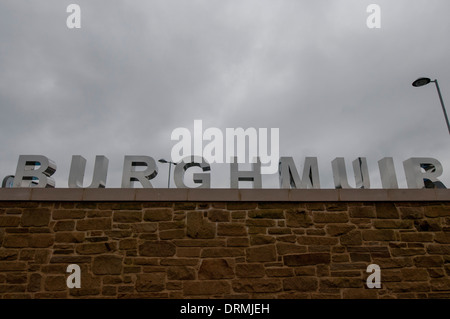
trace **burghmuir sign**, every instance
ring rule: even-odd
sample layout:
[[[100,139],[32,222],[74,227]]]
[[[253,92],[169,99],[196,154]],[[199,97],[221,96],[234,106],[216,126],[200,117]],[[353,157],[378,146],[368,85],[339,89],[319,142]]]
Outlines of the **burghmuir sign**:
[[[20,155],[12,187],[30,187],[51,188],[56,186],[54,180],[51,176],[56,172],[57,167],[54,161],[42,155]],[[281,157],[278,161],[278,169],[280,188],[309,189],[320,189],[319,169],[317,157],[306,157],[304,161],[303,170],[300,175],[292,157]],[[446,188],[438,178],[444,172],[441,163],[433,158],[414,158],[407,159],[403,163],[408,188]],[[132,188],[136,182],[144,188],[153,188],[151,181],[158,175],[158,167],[154,158],[147,156],[134,156],[126,155],[124,159],[121,188]],[[109,159],[102,155],[96,156],[92,182],[87,187],[83,184],[86,165],[86,159],[79,155],[73,155],[69,175],[68,188],[102,188],[106,187]],[[186,171],[193,167],[201,168],[201,172],[192,174],[194,184],[199,188],[211,188],[210,164],[202,156],[186,156],[175,166],[174,181],[177,188],[188,188],[185,181]],[[239,183],[244,181],[251,182],[253,188],[262,188],[262,181],[261,162],[258,156],[249,170],[240,169],[238,160],[234,156],[234,160],[230,163],[229,188],[239,188]],[[378,161],[380,175],[383,189],[398,189],[398,182],[392,157],[385,157]],[[360,157],[353,161],[353,168],[356,188],[366,189],[370,188],[370,181],[366,157]],[[346,170],[344,158],[338,156],[331,163],[335,188],[351,188]]]

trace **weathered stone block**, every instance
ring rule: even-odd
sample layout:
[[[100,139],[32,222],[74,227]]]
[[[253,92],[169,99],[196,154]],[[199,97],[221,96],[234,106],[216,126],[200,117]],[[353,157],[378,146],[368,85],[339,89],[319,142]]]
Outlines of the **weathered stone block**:
[[[77,245],[76,250],[77,253],[83,255],[95,254],[99,254],[108,252],[112,249],[111,248],[108,243],[89,243],[85,244]]]
[[[144,220],[147,221],[170,221],[172,220],[173,212],[171,209],[167,208],[156,208],[154,209],[149,209],[145,210],[144,215]]]
[[[259,218],[278,219],[284,219],[284,211],[281,209],[260,209],[256,210],[252,210],[248,212],[248,217],[251,218]]]
[[[246,247],[250,246],[248,237],[229,237],[231,238],[227,238],[227,246],[230,247]]]
[[[92,266],[92,270],[94,274],[99,275],[114,275],[121,274],[123,265],[122,264],[124,258],[116,255],[101,255],[103,256],[94,257]]]
[[[154,233],[158,228],[158,224],[156,223],[141,223],[132,225],[133,232],[142,233]]]
[[[291,277],[293,278],[289,278],[283,279],[283,289],[286,290],[293,290],[297,291],[308,292],[317,291],[318,285],[318,279],[315,277]]]
[[[159,234],[159,236],[161,240],[180,239],[185,237],[185,230],[183,229],[174,229],[172,230],[160,231]]]
[[[424,215],[424,211],[423,207],[401,207],[399,208],[401,215],[401,217],[404,219],[422,219]]]
[[[54,236],[51,234],[33,234],[30,239],[29,246],[35,248],[46,248],[52,246],[54,242]]]
[[[140,211],[130,210],[132,211],[115,211],[113,215],[113,221],[117,223],[134,223],[141,222],[142,220],[142,212]]]
[[[425,211],[424,212],[426,217],[436,218],[437,217],[443,217],[450,216],[450,206],[446,206],[441,205],[437,206],[429,206],[425,207]]]
[[[355,218],[375,218],[376,216],[376,214],[375,207],[371,206],[351,206],[353,207],[349,207],[349,211],[350,217]]]
[[[0,227],[16,227],[20,224],[21,218],[17,216],[10,216],[6,215],[8,216],[0,216]]]
[[[404,268],[406,269],[401,269],[401,273],[402,275],[403,281],[428,281],[429,277],[427,270],[423,268]]]
[[[233,257],[244,256],[244,249],[242,248],[226,248],[218,247],[216,248],[204,248],[201,255],[202,258],[227,257]]]
[[[247,234],[246,228],[243,224],[237,223],[219,223],[217,226],[217,235],[220,236],[246,236]]]
[[[264,266],[263,265],[258,263],[253,263],[255,264],[237,264],[236,267],[236,275],[237,277],[246,278],[259,278],[264,276],[265,274]]]
[[[215,224],[208,221],[207,219],[203,218],[203,212],[187,212],[187,236],[194,238],[205,239],[214,238],[216,233],[216,229]]]
[[[30,278],[27,287],[27,291],[30,292],[36,292],[41,290],[42,277],[40,274],[36,273],[32,273],[30,276]]]
[[[313,212],[313,221],[317,223],[347,223],[349,220],[348,214],[343,212]]]
[[[395,234],[393,230],[381,229],[383,230],[363,230],[362,233],[363,240],[368,241],[394,241],[395,239]]]
[[[211,222],[229,222],[230,220],[230,212],[225,210],[212,210],[208,211],[208,217]]]
[[[283,243],[277,243],[276,245],[277,251],[279,255],[296,254],[301,253],[305,253],[307,252],[307,248],[306,246],[302,246],[295,244],[290,243],[286,243],[282,242]]]
[[[68,289],[65,276],[48,276],[45,280],[45,290],[48,291],[63,291],[67,289]]]
[[[112,228],[112,223],[110,218],[91,218],[93,219],[78,220],[76,225],[76,229],[79,231],[96,230],[108,230]]]
[[[41,226],[46,226],[49,224],[50,218],[50,209],[46,208],[32,208],[28,209],[24,209],[23,212],[21,220],[21,224],[23,227],[36,226],[36,227]]]
[[[292,277],[294,274],[294,272],[292,268],[276,267],[266,268],[266,275],[269,277]]]
[[[400,232],[401,241],[406,242],[432,242],[433,240],[433,235],[432,233],[414,232],[402,232],[401,234]]]
[[[162,257],[167,257],[172,256],[174,255],[176,251],[176,247],[171,242],[161,241],[149,241],[139,246],[139,253],[141,256]]]
[[[138,248],[137,241],[136,239],[132,238],[127,238],[125,239],[121,239],[119,242],[119,249],[122,250],[127,250],[136,249]]]
[[[442,256],[418,256],[414,258],[414,263],[416,267],[422,267],[426,268],[431,267],[442,267],[444,263]]]
[[[297,238],[297,242],[302,245],[334,245],[338,244],[338,238],[331,237],[327,237],[323,236],[324,237],[316,236],[300,236]]]
[[[167,276],[169,280],[195,280],[196,271],[193,267],[185,266],[171,266],[167,267]]]
[[[331,236],[340,236],[348,233],[356,228],[357,227],[353,225],[337,224],[327,224],[325,228],[327,233]]]
[[[10,236],[9,234],[4,237],[3,244],[3,246],[7,248],[21,248],[28,247],[29,243],[29,235],[22,234],[20,235],[11,234]]]
[[[232,285],[234,291],[240,293],[267,293],[271,292],[272,293],[281,291],[282,287],[281,280],[277,279],[241,279],[237,280],[233,280]]]
[[[234,277],[234,273],[233,269],[230,264],[226,259],[206,259],[202,261],[198,274],[198,279],[221,279],[232,278]]]
[[[413,228],[413,221],[411,220],[374,220],[373,223],[374,223],[374,227],[380,229],[409,229]]]
[[[450,244],[450,233],[448,232],[438,232],[436,233],[435,234],[435,239],[434,237],[435,242],[443,244]]]
[[[185,281],[183,284],[183,291],[185,295],[214,295],[230,293],[231,288],[229,283],[226,281],[214,281],[206,280],[204,281]]]
[[[394,203],[384,202],[377,202],[379,203],[375,203],[376,211],[376,217],[380,219],[395,219],[399,218],[399,214],[397,209]]]
[[[53,228],[53,231],[57,232],[60,231],[73,231],[75,227],[75,221],[63,220],[65,221],[60,221],[56,222]]]
[[[226,206],[228,210],[247,210],[256,209],[257,207],[257,203],[253,202],[230,202],[226,204]]]
[[[328,253],[306,253],[308,254],[303,254],[287,255],[283,256],[283,260],[285,265],[290,266],[301,266],[310,265],[325,264],[329,264],[331,260],[331,255]]]
[[[292,209],[285,212],[286,220],[286,225],[289,227],[298,227],[307,228],[313,225],[312,219],[310,215],[304,210],[296,209]]]
[[[275,245],[267,245],[263,246],[246,248],[246,256],[247,262],[263,262],[276,261],[277,259]]]
[[[57,209],[52,212],[52,215],[53,219],[57,220],[62,219],[81,219],[85,218],[86,212],[85,210],[77,209]]]
[[[325,289],[338,288],[361,288],[364,286],[365,282],[359,278],[337,277],[331,277],[329,278],[324,278],[320,280],[320,287]]]

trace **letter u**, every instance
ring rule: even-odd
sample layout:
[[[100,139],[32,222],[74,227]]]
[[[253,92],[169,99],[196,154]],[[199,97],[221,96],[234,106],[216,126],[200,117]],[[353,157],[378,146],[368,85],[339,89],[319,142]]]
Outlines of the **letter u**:
[[[73,155],[71,165],[68,183],[69,188],[83,188],[83,183],[85,171],[86,163],[86,159],[79,155]],[[105,188],[106,185],[107,173],[109,161],[105,156],[99,155],[101,156],[96,156],[92,183],[86,188]]]

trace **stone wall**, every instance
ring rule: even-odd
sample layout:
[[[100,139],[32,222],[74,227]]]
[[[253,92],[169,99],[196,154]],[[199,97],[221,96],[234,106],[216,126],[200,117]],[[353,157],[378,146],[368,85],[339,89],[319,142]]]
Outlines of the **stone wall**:
[[[302,298],[450,298],[450,201],[429,198],[412,200],[411,192],[389,201],[373,193],[360,193],[360,198],[371,197],[373,201],[358,201],[356,194],[352,200],[321,200],[316,196],[313,201],[277,200],[269,195],[267,202],[257,196],[252,200],[214,200],[223,196],[217,193],[209,197],[207,191],[203,200],[167,201],[177,193],[148,200],[111,200],[104,197],[76,200],[69,196],[49,192],[40,200],[33,200],[30,193],[14,193],[9,190],[0,193],[0,298]],[[369,264],[378,264],[381,268],[382,289],[367,289],[366,284],[367,274],[366,269]],[[68,289],[66,284],[68,264],[78,264],[81,268],[81,288]],[[116,189],[107,196],[118,198]]]

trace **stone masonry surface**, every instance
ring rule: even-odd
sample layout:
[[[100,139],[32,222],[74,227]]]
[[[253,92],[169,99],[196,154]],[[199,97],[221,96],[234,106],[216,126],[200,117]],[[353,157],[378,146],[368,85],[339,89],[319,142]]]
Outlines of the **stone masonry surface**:
[[[276,201],[229,201],[225,202],[191,201],[166,202],[162,201],[0,201],[0,298],[450,298],[450,201],[373,201],[369,202],[345,201],[314,202]],[[369,264],[378,264],[381,268],[382,289],[368,289],[366,285],[367,274],[366,269]],[[68,264],[78,264],[81,268],[81,288],[68,289],[66,284]]]

